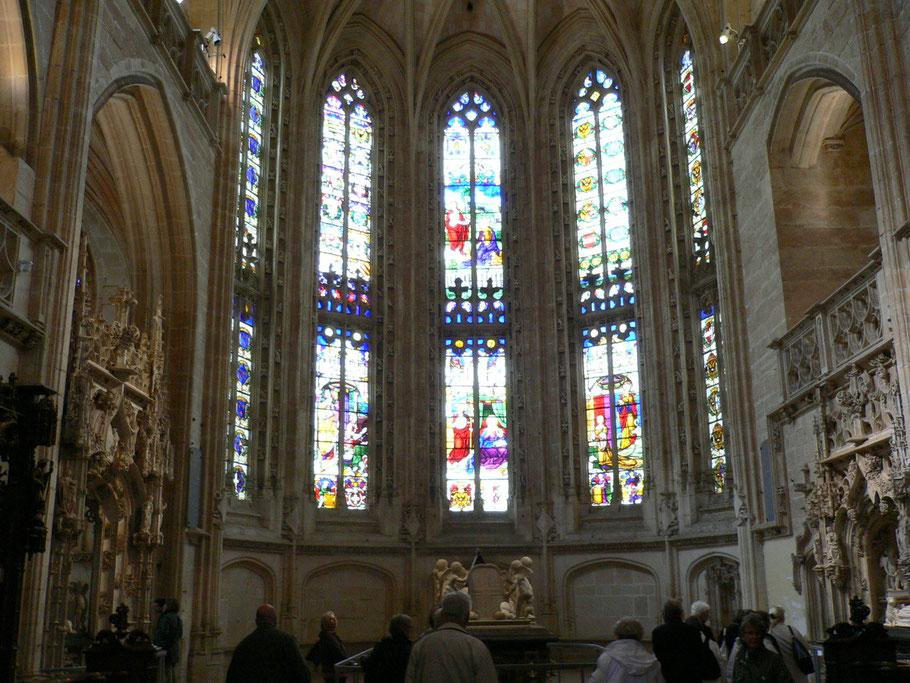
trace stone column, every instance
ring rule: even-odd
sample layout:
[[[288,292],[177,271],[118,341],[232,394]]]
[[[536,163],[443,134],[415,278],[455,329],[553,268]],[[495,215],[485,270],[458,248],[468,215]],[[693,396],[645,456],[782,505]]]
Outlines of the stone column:
[[[100,0],[60,0],[56,5],[53,39],[42,106],[32,221],[68,245],[57,260],[48,253],[36,260],[35,278],[42,284],[32,287],[30,309],[47,312],[45,344],[23,358],[23,375],[27,382],[44,384],[61,396],[65,393],[71,323],[79,249],[90,126],[92,121],[91,83],[100,13]],[[27,565],[23,592],[28,598],[22,605],[18,666],[21,673],[40,669],[42,635],[46,608],[49,552],[37,557]],[[47,517],[51,519],[56,481],[55,473],[48,499]],[[56,464],[59,454],[55,446],[45,456]],[[63,400],[58,402],[58,412],[63,408]]]

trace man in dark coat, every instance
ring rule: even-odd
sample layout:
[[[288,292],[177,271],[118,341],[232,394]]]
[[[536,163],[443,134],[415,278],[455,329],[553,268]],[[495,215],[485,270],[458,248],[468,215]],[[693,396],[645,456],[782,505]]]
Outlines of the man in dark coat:
[[[680,601],[670,599],[663,606],[664,624],[655,628],[652,634],[653,651],[661,665],[661,671],[667,683],[699,683],[703,680],[710,680],[720,677],[720,672],[716,660],[702,640],[700,631],[695,627],[683,622],[683,609]]]
[[[311,677],[294,636],[277,628],[278,613],[272,605],[264,604],[256,612],[256,629],[239,643],[234,651],[227,673],[227,683],[257,683],[263,681],[274,683],[310,683]]]
[[[365,683],[404,683],[412,643],[410,637],[413,623],[410,617],[404,614],[399,614],[393,617],[389,625],[389,636],[384,637],[380,642],[375,645],[363,665],[365,676]]]
[[[166,600],[160,598],[155,600],[155,610],[160,613],[156,626],[153,643],[166,651],[165,664],[166,680],[170,683],[176,679],[176,666],[179,660],[179,641],[183,633],[182,621],[179,616],[179,603],[173,598]]]

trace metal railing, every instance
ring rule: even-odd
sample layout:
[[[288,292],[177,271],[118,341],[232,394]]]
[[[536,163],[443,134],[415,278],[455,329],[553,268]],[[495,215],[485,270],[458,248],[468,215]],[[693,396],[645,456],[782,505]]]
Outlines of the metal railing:
[[[508,663],[496,662],[496,669],[501,682],[516,683],[526,681],[537,681],[551,683],[583,683],[588,680],[595,668],[597,656],[603,651],[604,647],[591,643],[575,643],[557,642],[547,644],[547,660],[538,662]],[[363,663],[372,651],[371,647],[335,664],[335,672],[347,674],[346,683],[364,683]]]

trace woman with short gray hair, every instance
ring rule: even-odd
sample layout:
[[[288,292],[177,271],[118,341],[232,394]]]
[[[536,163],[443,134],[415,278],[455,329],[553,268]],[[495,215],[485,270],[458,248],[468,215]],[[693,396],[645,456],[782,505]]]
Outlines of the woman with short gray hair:
[[[664,683],[658,659],[640,643],[644,631],[643,626],[637,620],[627,617],[618,621],[613,628],[616,639],[608,645],[598,659],[596,669],[588,683]]]

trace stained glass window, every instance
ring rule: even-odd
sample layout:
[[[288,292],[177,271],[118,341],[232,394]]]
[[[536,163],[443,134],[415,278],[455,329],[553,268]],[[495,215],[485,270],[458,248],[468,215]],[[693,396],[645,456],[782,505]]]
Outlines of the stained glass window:
[[[713,268],[709,227],[709,208],[706,196],[702,150],[702,140],[699,129],[696,82],[693,55],[690,49],[684,47],[679,63],[679,82],[681,87],[682,123],[687,163],[687,180],[691,221],[693,251],[696,267],[711,272]],[[718,345],[719,317],[715,305],[710,304],[702,308],[699,318],[700,355],[704,371],[704,385],[705,395],[704,412],[710,455],[710,467],[714,492],[722,493],[725,487],[726,461]],[[683,33],[683,44],[688,43],[688,33]]]
[[[607,72],[596,68],[585,77],[576,93],[572,122],[572,145],[579,289],[578,310],[582,319],[583,371],[588,458],[588,482],[592,504],[596,506],[641,503],[643,487],[643,449],[638,361],[638,336],[634,313],[633,259],[629,215],[622,105],[618,83]]]
[[[318,274],[319,283],[317,309],[369,318],[371,312],[370,285],[371,242],[370,235],[372,200],[372,120],[364,103],[365,95],[357,81],[342,74],[332,82],[323,110],[322,182]]]
[[[697,265],[711,261],[711,246],[709,240],[709,227],[702,158],[702,143],[699,127],[696,99],[697,95],[692,53],[688,49],[683,52],[680,64],[679,78],[682,89],[682,100],[685,142],[688,174],[688,187],[692,226],[692,237],[693,251]]]
[[[261,51],[255,49],[251,56],[244,94],[240,153],[239,158],[239,189],[240,205],[238,210],[235,246],[235,290],[233,318],[232,380],[233,412],[232,410],[230,459],[234,493],[241,499],[247,498],[247,489],[253,414],[252,389],[255,366],[254,357],[257,343],[256,298],[257,292],[261,205],[260,183],[263,166],[263,123],[268,82],[266,65]]]
[[[336,508],[339,476],[342,478],[346,507],[350,509],[362,509],[366,507],[368,464],[369,373],[369,338],[367,334],[336,328],[319,326],[317,331],[316,350],[316,393],[314,487],[318,507]]]
[[[314,494],[318,507],[361,510],[367,507],[368,481],[368,438],[370,410],[370,341],[369,328],[372,309],[371,276],[371,250],[373,155],[373,122],[366,104],[366,95],[355,78],[342,73],[331,83],[323,107],[321,198],[316,304],[320,321],[316,337],[314,441]],[[345,495],[338,498],[339,486]]]
[[[503,286],[504,277],[502,232],[501,143],[496,109],[486,96],[472,89],[462,92],[447,110],[443,150],[444,213],[445,343],[446,493],[451,511],[507,511],[509,494],[506,361],[507,355],[505,332],[507,309]]]
[[[611,503],[616,488],[621,490],[623,503],[640,503],[642,496],[643,470],[643,457],[640,427],[640,399],[636,327],[634,322],[598,326],[585,331],[584,354],[589,471],[592,502],[597,506]]]
[[[721,493],[725,488],[726,460],[724,437],[724,425],[720,389],[720,371],[718,357],[717,337],[718,331],[717,318],[714,305],[701,311],[700,320],[702,353],[706,399],[708,430],[710,449],[710,461],[714,490]]]

